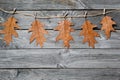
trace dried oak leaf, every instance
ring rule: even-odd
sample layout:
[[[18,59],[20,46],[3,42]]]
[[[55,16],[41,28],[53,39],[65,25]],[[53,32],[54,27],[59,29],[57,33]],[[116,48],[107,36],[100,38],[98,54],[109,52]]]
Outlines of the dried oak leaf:
[[[15,29],[20,29],[20,28],[17,24],[17,20],[12,16],[8,18],[7,21],[2,24],[5,28],[2,30],[0,30],[0,34],[4,34],[4,38],[3,39],[6,43],[7,45],[11,44],[9,43],[12,42],[12,36],[18,37],[18,34]]]
[[[80,32],[80,36],[84,36],[83,43],[84,43],[88,42],[89,46],[91,46],[92,48],[96,47],[94,46],[96,42],[97,43],[97,41],[95,39],[95,37],[99,37],[100,35],[92,29],[96,27],[96,25],[94,25],[88,20],[86,20],[82,26],[82,31]]]
[[[113,25],[117,24],[112,20],[110,16],[107,16],[103,17],[103,18],[101,22],[102,26],[101,31],[102,29],[105,33],[107,39],[109,39],[111,35],[111,31],[115,31],[115,28],[114,30]]]
[[[36,41],[36,45],[40,44],[41,47],[43,47],[43,43],[46,41],[46,37],[45,39],[44,34],[48,34],[48,32],[42,27],[44,27],[44,23],[43,25],[39,20],[35,19],[36,20],[32,22],[32,26],[29,30],[29,32],[32,32],[30,39],[30,43],[32,43],[35,39]]]
[[[63,40],[64,46],[65,47],[69,48],[70,46],[69,42],[72,40],[73,40],[73,38],[70,33],[74,31],[74,29],[70,27],[73,25],[72,22],[71,22],[68,20],[64,20],[60,22],[59,21],[58,26],[53,30],[57,30],[60,31],[58,36],[56,37],[56,41]]]

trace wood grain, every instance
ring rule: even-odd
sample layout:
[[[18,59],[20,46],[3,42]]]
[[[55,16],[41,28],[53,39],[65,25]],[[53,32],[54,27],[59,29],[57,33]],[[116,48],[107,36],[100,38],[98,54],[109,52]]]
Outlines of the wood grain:
[[[56,68],[66,68],[64,69],[74,68],[78,69],[79,68],[120,68],[120,61],[119,63],[120,57],[120,53],[119,55],[120,49],[68,49],[70,50],[62,49],[19,49],[17,50],[11,49],[9,50],[1,50],[0,53],[0,68],[33,68],[41,69],[43,68],[47,69]]]
[[[14,38],[13,36],[13,42],[10,42],[12,43],[8,46],[7,47],[4,41],[0,40],[0,49],[16,49],[31,48],[29,49],[36,48],[40,48],[39,44],[37,47],[35,41],[34,42],[30,44],[29,40],[31,33],[28,33],[28,30],[17,30],[18,34],[19,34],[19,38]],[[101,38],[97,37],[99,38],[96,38],[98,42],[95,46],[95,48],[120,48],[120,43],[119,45],[120,41],[120,32],[118,29],[116,32],[112,32],[111,37],[109,40],[106,40],[106,38],[104,34],[105,33],[99,30],[96,31],[101,35]],[[45,36],[47,39],[47,40],[44,44],[43,48],[52,48],[50,49],[55,48],[64,48],[63,45],[62,41],[56,42],[55,39],[58,34],[58,31],[48,30],[49,34]],[[80,30],[76,30],[75,32],[72,32],[72,35],[74,39],[75,40],[70,42],[71,46],[71,48],[78,48],[80,49],[85,48],[89,48],[88,44],[87,43],[83,44],[82,42],[83,38],[83,36],[79,36]]]
[[[0,1],[1,3],[0,2],[0,7],[10,10],[9,9],[17,8],[18,9],[24,10],[28,9],[26,10],[31,9],[35,9],[33,10],[38,9],[69,9],[82,8],[82,10],[85,6],[86,7],[81,1],[71,0],[50,0],[52,1],[48,0],[33,0],[35,1],[31,0],[27,0],[23,1],[17,0],[15,1],[16,0],[8,1],[10,0],[6,0],[4,1]],[[6,7],[7,4],[8,7]],[[14,5],[13,3],[14,2]]]
[[[3,80],[119,80],[120,78],[120,69],[8,69],[6,70],[0,70],[0,79]]]
[[[14,70],[3,69],[5,70],[1,69],[0,70],[0,79],[3,80],[16,80],[13,78],[16,78],[18,71],[13,69]]]
[[[5,8],[3,9],[13,10],[11,9],[16,8],[20,10],[29,10],[44,9],[102,9],[104,8],[109,9],[113,9],[120,8],[120,1],[118,0],[96,0],[98,1],[94,0],[23,0],[25,1],[21,0],[23,1],[19,0],[1,0],[0,3],[0,7]]]

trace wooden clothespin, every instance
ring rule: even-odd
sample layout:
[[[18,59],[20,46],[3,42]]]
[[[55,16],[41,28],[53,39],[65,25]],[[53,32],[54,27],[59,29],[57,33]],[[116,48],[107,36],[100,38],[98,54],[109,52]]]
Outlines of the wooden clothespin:
[[[66,19],[69,13],[67,13],[64,15],[64,19]]]
[[[106,14],[106,9],[104,7],[103,12],[104,17]]]
[[[86,10],[85,12],[84,17],[86,20],[88,12]]]
[[[35,19],[37,19],[37,13],[36,11],[34,15]]]
[[[16,8],[14,8],[13,11],[12,15],[14,15],[16,12]]]

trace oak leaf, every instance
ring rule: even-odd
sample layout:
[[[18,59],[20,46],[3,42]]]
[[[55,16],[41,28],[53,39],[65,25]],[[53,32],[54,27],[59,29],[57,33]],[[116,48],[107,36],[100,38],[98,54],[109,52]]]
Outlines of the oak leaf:
[[[12,16],[8,18],[7,21],[2,24],[5,28],[2,30],[0,30],[0,34],[4,34],[4,38],[3,39],[6,43],[7,45],[11,44],[9,43],[12,42],[12,36],[18,37],[18,34],[15,29],[20,29],[20,28],[17,24],[17,20]]]
[[[35,39],[36,41],[36,45],[40,44],[41,47],[43,47],[43,43],[46,41],[46,37],[45,39],[44,34],[48,34],[48,32],[43,28],[44,26],[45,25],[38,20],[36,18],[35,21],[32,22],[32,26],[29,30],[29,32],[32,32],[30,39],[30,43],[32,43]]]
[[[102,29],[105,33],[107,39],[109,39],[111,35],[111,31],[115,31],[115,28],[114,30],[113,25],[117,24],[112,20],[110,16],[104,16],[101,22],[102,26],[101,31]]]
[[[60,31],[58,36],[56,38],[56,42],[60,40],[63,40],[64,46],[65,47],[69,48],[70,46],[69,42],[72,40],[73,40],[73,38],[70,33],[74,31],[74,29],[70,27],[74,24],[68,20],[62,20],[64,21],[60,21],[58,24],[58,26],[53,30],[57,30]]]
[[[83,43],[84,43],[88,42],[89,46],[93,48],[95,48],[94,44],[95,46],[95,43],[97,43],[96,39],[95,41],[95,37],[99,37],[100,35],[92,29],[96,27],[96,25],[94,25],[88,20],[86,20],[82,26],[82,31],[80,32],[80,36],[84,36]]]

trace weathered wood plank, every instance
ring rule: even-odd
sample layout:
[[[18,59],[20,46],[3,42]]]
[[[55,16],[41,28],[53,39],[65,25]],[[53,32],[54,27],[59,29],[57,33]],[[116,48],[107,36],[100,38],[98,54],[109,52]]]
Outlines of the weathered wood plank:
[[[66,68],[64,69],[71,68],[120,68],[120,53],[119,55],[120,49],[71,49],[67,50],[63,49],[19,49],[21,50],[17,49],[19,50],[1,50],[0,53],[0,68]]]
[[[15,8],[24,10],[29,9],[73,9],[78,8],[82,9],[80,8],[84,9],[86,7],[81,1],[71,0],[33,0],[35,1],[31,0],[26,0],[22,1],[18,0],[14,0],[8,1],[10,0],[6,0],[4,1],[0,1],[0,7],[7,9],[11,9]]]
[[[17,70],[13,70],[12,68],[12,70],[4,69],[5,70],[0,69],[0,79],[3,80],[14,80],[14,78],[16,78],[18,71]]]
[[[97,9],[104,9],[102,8],[111,9],[117,9],[115,8],[119,9],[120,7],[119,3],[120,5],[120,1],[118,0],[82,0],[80,1],[84,3],[84,6],[85,4],[88,8]]]
[[[37,47],[35,41],[34,42],[30,44],[29,41],[29,40],[31,33],[27,33],[29,32],[26,30],[18,30],[19,38],[14,38],[13,36],[13,42],[10,42],[12,43],[8,46],[6,46],[6,44],[2,41],[0,39],[0,49],[8,49],[12,48],[13,49],[28,48],[40,48],[39,44]],[[101,38],[97,37],[99,38],[96,38],[98,42],[95,46],[97,48],[120,48],[120,43],[119,45],[120,41],[120,33],[119,29],[117,32],[112,32],[111,36],[112,37],[108,40],[107,41],[104,34],[105,33],[98,30],[98,34],[99,32],[101,36]],[[63,45],[62,41],[56,42],[55,41],[56,36],[57,38],[58,32],[58,31],[49,30],[48,29],[49,33],[50,34],[46,35],[47,40],[44,44],[43,48],[64,48]],[[74,39],[75,40],[70,42],[71,46],[71,48],[89,48],[88,44],[86,43],[87,44],[82,44],[83,37],[81,36],[79,36],[80,30],[76,30],[75,32],[72,32],[72,35]]]
[[[16,70],[18,69],[13,70],[15,69],[9,70],[9,69],[7,70],[0,70],[0,79],[3,80],[119,80],[120,78],[120,69],[20,69]]]
[[[20,25],[22,29],[27,29],[31,27],[31,23],[34,21],[34,17],[29,16],[25,16],[21,14],[16,14],[15,16],[18,20],[18,24]],[[64,15],[66,11],[18,11],[18,13],[25,13],[34,15],[35,12],[39,13],[37,15],[42,17],[53,16],[57,16],[55,15],[62,16],[63,16],[63,13]],[[53,18],[49,19],[38,19],[45,24],[45,29],[52,29],[57,26],[58,22],[64,19],[65,18]],[[81,29],[81,25],[83,24],[84,20],[84,18],[72,18],[71,22],[72,21],[74,25],[73,28],[76,29]],[[115,29],[120,29],[120,22],[119,22],[120,20],[118,16],[120,16],[120,12],[116,12],[118,11],[111,13],[107,14],[112,17],[113,17],[113,21],[114,19],[117,24],[115,27],[114,25]],[[92,23],[97,25],[98,28],[95,29],[100,29],[101,27],[100,22],[103,16],[102,15],[100,16],[92,17],[88,17],[88,18]],[[70,14],[67,16],[75,16],[84,15],[84,11],[83,10],[77,11],[69,11],[68,9],[67,13]],[[7,14],[1,11],[0,14],[0,22],[4,22],[10,15],[11,14]],[[104,12],[101,10],[92,10],[88,12],[89,14],[87,15],[92,15],[102,13]]]
[[[21,0],[23,1],[19,0],[1,0],[0,3],[0,7],[4,8],[5,9],[12,10],[10,9],[17,8],[22,10],[35,9],[33,10],[38,9],[99,9],[103,8],[110,9],[115,8],[113,9],[120,8],[120,1],[118,0],[99,0],[101,1],[97,0],[23,0],[25,1]]]

